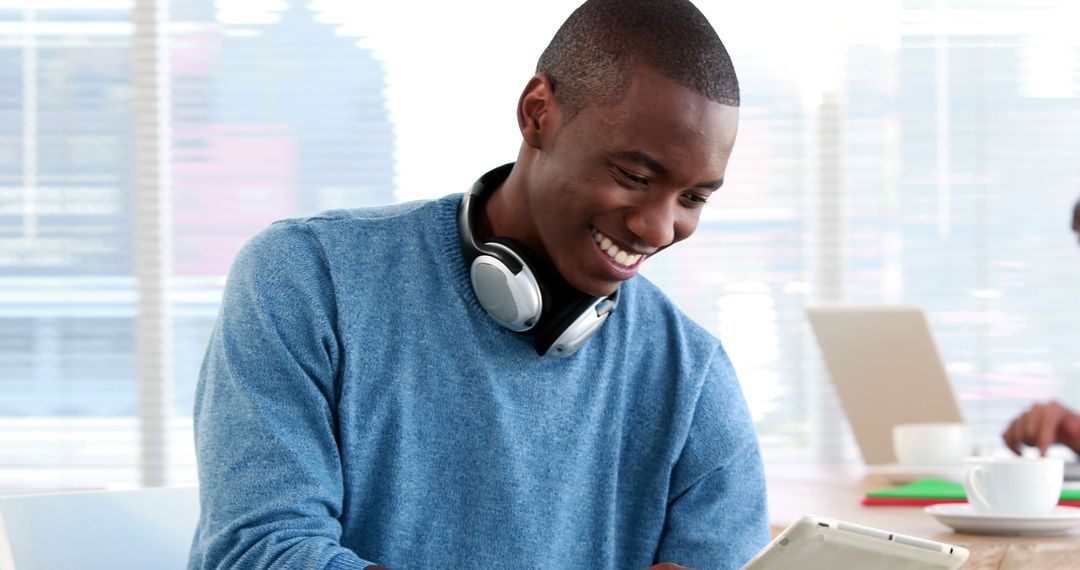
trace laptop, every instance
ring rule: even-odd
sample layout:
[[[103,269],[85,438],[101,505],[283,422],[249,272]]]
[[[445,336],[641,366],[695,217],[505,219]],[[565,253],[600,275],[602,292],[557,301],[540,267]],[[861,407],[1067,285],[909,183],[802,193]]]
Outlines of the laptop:
[[[892,427],[904,423],[960,422],[964,420],[924,313],[919,306],[855,306],[837,305],[808,307],[806,311],[839,400],[848,419],[864,461],[869,466],[894,464],[896,460],[892,442]]]
[[[808,307],[806,312],[839,400],[848,419],[864,461],[873,472],[903,476],[903,470],[896,470],[892,439],[892,426],[903,423],[964,422],[963,417],[925,314],[921,307],[912,305],[879,305],[871,306],[825,305]],[[1080,480],[1080,462],[1066,461],[1064,478],[1069,481]]]

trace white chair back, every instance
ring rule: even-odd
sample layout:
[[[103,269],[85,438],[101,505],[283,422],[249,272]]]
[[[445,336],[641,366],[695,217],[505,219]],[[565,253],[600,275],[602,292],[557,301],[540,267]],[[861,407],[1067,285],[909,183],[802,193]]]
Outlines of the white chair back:
[[[66,570],[185,569],[199,514],[198,490],[193,488],[158,488],[123,491],[84,492],[0,497],[0,570]]]

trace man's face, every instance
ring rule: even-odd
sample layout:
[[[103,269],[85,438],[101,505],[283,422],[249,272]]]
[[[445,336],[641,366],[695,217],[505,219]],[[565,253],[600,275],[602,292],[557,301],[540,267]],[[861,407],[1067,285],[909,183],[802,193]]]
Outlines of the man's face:
[[[527,242],[552,261],[564,278],[579,290],[599,296],[612,294],[622,282],[632,277],[648,258],[674,243],[690,237],[697,225],[706,199],[721,185],[737,131],[738,109],[715,102],[660,75],[650,68],[639,67],[623,99],[616,104],[587,106],[568,122],[555,121],[527,174],[527,210],[534,226]]]

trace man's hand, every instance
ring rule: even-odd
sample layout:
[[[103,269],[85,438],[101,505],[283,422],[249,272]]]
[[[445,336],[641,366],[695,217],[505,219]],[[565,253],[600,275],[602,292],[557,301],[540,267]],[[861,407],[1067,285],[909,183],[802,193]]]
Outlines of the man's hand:
[[[661,563],[663,564],[656,565],[645,570],[693,570],[693,569],[675,564],[671,563]]]
[[[1052,401],[1044,404],[1036,404],[1012,422],[1002,436],[1006,444],[1014,453],[1021,454],[1021,444],[1037,447],[1041,455],[1045,455],[1048,447],[1054,443],[1061,443],[1080,454],[1080,416],[1057,402]]]

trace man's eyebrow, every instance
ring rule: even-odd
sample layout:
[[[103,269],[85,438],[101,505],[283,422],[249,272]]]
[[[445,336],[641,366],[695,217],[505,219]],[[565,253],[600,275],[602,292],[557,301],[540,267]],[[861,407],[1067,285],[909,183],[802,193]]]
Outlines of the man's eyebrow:
[[[665,176],[669,174],[668,169],[657,160],[644,151],[636,150],[616,152],[617,157],[644,165],[655,173],[660,176]],[[723,178],[717,180],[702,182],[695,185],[692,187],[710,190],[715,190],[720,188],[723,184]]]

